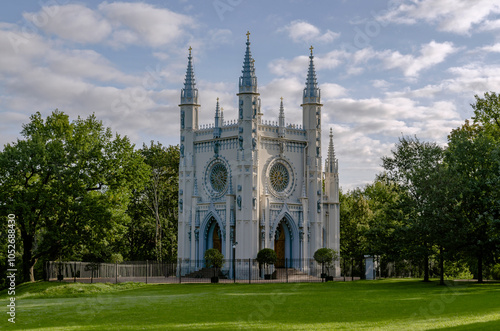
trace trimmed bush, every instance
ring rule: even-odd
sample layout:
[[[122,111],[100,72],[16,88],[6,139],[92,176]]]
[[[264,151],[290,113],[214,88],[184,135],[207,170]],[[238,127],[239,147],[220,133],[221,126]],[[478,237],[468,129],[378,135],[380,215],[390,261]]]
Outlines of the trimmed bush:
[[[204,258],[208,267],[213,268],[220,268],[224,265],[223,264],[224,255],[216,249],[212,248],[205,251]]]
[[[333,266],[333,262],[338,259],[338,255],[336,251],[332,249],[328,248],[320,248],[315,252],[313,256],[316,261],[317,262],[321,264],[322,264],[323,269],[325,266],[327,270],[327,274],[322,273],[322,278],[324,278],[329,275],[329,271],[332,266]]]

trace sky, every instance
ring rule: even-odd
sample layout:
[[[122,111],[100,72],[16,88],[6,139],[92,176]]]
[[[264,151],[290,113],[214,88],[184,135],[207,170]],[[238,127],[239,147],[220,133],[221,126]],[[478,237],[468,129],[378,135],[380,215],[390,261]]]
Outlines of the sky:
[[[281,1],[244,0],[96,1],[42,0],[3,2],[0,12],[0,147],[19,138],[23,123],[28,123],[30,115],[38,111],[46,118],[56,107],[74,119],[94,114],[116,133],[128,136],[138,149],[152,140],[168,145],[179,143],[179,101],[187,64],[188,48],[192,47],[200,105],[200,125],[213,123],[216,100],[219,96],[226,121],[236,119],[238,79],[241,74],[247,31],[251,33],[250,40],[262,102],[263,120],[277,121],[280,101],[283,96],[286,123],[302,124],[301,100],[307,73],[309,49],[313,45],[315,66],[323,104],[322,115],[323,161],[327,154],[329,128],[333,131],[341,187],[345,191],[369,184],[382,170],[381,157],[389,155],[400,137],[410,135],[445,146],[449,132],[473,116],[474,96],[490,91],[500,92],[500,3],[495,0],[349,0],[301,0]]]

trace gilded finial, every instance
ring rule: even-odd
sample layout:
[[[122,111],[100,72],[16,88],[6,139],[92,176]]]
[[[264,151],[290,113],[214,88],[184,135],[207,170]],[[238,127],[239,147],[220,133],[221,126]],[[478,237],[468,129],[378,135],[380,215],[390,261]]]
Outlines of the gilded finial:
[[[313,50],[314,48],[311,44],[310,51],[311,57],[313,54]]]
[[[247,38],[247,41],[249,41],[250,32],[248,30],[246,34]]]
[[[219,102],[219,97],[217,97],[217,102]]]
[[[283,102],[283,97],[279,98],[281,99],[281,102]]]

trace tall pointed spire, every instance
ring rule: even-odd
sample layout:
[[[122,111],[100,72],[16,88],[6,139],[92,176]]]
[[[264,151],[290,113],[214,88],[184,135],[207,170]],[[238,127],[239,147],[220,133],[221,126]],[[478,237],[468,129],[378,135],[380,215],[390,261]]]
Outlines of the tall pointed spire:
[[[279,127],[278,132],[279,137],[283,138],[285,135],[285,121],[284,110],[283,101],[283,97],[281,97],[281,100],[279,114]]]
[[[217,98],[215,114],[215,124],[213,134],[214,138],[220,138],[221,134],[221,128],[222,124],[220,120],[221,116],[221,114],[219,104],[219,98]]]
[[[330,140],[328,148],[328,154],[327,158],[325,162],[325,172],[332,173],[337,173],[338,171],[337,170],[335,154],[333,140],[333,135],[332,128],[330,128]]]
[[[320,91],[317,83],[315,69],[313,61],[314,58],[313,53],[313,45],[310,48],[310,57],[309,55],[310,60],[307,78],[306,82],[306,86],[303,93],[303,104],[310,103],[320,103]]]
[[[247,32],[247,36],[246,49],[243,66],[242,72],[242,76],[240,77],[239,84],[239,91],[240,93],[244,92],[248,92],[257,93],[257,78],[255,74],[254,61],[251,55],[249,37],[251,32]]]
[[[194,72],[193,67],[192,55],[191,52],[193,48],[189,47],[189,51],[188,62],[185,79],[184,87],[181,91],[181,104],[198,104],[198,90],[196,87]]]

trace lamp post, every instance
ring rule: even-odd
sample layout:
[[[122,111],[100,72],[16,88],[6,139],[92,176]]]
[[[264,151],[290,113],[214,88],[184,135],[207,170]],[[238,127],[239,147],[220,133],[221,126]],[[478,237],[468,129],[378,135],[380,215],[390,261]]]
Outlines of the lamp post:
[[[234,242],[232,246],[233,252],[233,259],[232,263],[233,273],[233,281],[235,284],[235,252],[236,246],[238,243],[239,242]]]

